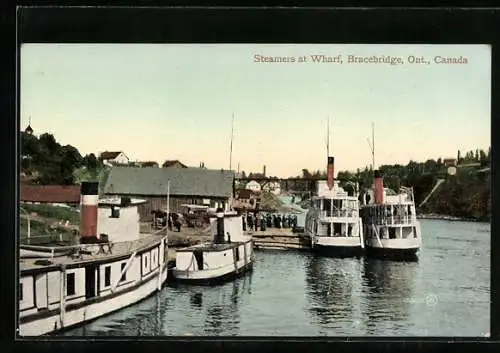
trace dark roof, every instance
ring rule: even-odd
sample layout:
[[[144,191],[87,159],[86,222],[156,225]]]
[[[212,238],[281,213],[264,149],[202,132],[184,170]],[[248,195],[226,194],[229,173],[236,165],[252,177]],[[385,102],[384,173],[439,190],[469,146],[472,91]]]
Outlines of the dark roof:
[[[182,163],[178,160],[167,160],[163,163],[162,167],[165,168],[172,166],[176,164],[181,164],[179,165],[183,168],[188,168],[187,166]]]
[[[113,159],[119,156],[122,152],[118,151],[119,152],[104,151],[106,152],[102,152],[99,157],[100,160],[106,160]]]
[[[31,185],[21,184],[20,196],[20,200],[26,202],[56,203],[79,203],[80,199],[80,187],[77,185],[66,186],[60,185]]]
[[[154,161],[145,161],[141,162],[138,162],[139,165],[143,167],[146,167],[159,166],[158,162]]]
[[[25,130],[26,133],[32,133],[33,131],[33,130],[29,124]]]
[[[239,189],[234,192],[238,195],[239,200],[240,199],[247,199],[251,198],[251,197],[254,193],[252,190],[248,189]]]
[[[167,183],[170,179],[170,195],[218,197],[232,197],[234,172],[226,170],[211,170],[200,168],[174,168],[134,167],[113,167],[110,170],[104,189],[104,194],[125,195],[162,196],[167,196]]]

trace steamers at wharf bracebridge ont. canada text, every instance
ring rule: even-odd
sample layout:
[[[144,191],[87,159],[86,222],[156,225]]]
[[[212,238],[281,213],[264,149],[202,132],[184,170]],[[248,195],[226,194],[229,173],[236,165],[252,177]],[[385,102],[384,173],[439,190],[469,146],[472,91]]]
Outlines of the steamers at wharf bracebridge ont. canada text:
[[[406,58],[394,56],[379,55],[365,56],[356,56],[351,54],[347,55],[345,62],[343,54],[339,54],[332,56],[323,54],[319,54],[296,56],[269,56],[258,54],[254,54],[253,61],[257,63],[322,63],[343,64],[344,62],[348,64],[381,64],[398,65],[407,63],[412,64],[468,64],[468,60],[465,56],[450,57],[436,56],[429,58],[422,56],[409,55]]]

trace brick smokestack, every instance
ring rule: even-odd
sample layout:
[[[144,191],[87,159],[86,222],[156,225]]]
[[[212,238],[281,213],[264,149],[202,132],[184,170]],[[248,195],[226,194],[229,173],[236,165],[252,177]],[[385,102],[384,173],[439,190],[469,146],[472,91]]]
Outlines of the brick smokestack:
[[[374,196],[375,202],[378,206],[384,202],[384,190],[383,179],[382,175],[379,170],[375,170],[374,173]]]
[[[263,169],[263,175],[265,178],[266,174],[266,167],[264,164]]]
[[[82,182],[81,187],[80,210],[80,238],[82,243],[89,242],[97,239],[97,230],[98,208],[98,182]]]
[[[334,182],[334,157],[328,157],[327,162],[327,182],[328,188],[331,190],[333,188]]]

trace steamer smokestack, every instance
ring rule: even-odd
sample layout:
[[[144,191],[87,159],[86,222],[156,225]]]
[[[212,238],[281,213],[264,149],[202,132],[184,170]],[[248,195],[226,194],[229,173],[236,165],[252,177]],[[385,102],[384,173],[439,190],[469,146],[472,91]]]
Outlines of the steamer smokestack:
[[[331,190],[333,188],[334,182],[334,157],[328,157],[327,162],[327,182],[328,188]]]
[[[217,244],[223,244],[224,242],[224,214],[223,209],[219,208],[216,213],[217,221],[216,219],[217,224],[216,231],[214,238],[214,243]]]
[[[97,239],[97,230],[98,208],[98,182],[82,182],[81,187],[80,214],[80,238],[82,243],[88,242]]]
[[[383,178],[379,170],[375,170],[374,173],[374,195],[375,203],[379,205],[383,203],[384,201],[384,191]]]

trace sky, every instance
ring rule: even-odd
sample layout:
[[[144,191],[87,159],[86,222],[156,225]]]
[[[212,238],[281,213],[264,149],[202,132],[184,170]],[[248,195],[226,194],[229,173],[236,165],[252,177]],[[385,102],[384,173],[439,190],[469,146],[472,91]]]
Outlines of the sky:
[[[265,164],[267,175],[282,177],[300,175],[302,169],[325,170],[327,159],[327,128],[329,120],[329,151],[335,158],[335,170],[354,170],[371,165],[370,139],[374,123],[375,147],[375,166],[433,159],[456,157],[458,150],[489,149],[491,133],[491,51],[488,45],[414,45],[238,44],[23,44],[21,49],[20,86],[20,128],[25,129],[30,119],[34,134],[52,133],[58,142],[75,146],[83,154],[122,150],[132,161],[154,160],[160,163],[169,159],[177,159],[190,166],[198,166],[202,160],[207,168],[240,170],[247,172],[261,172]],[[360,57],[399,57],[402,64],[375,63],[371,62],[349,63],[349,55]],[[294,57],[296,62],[273,62],[258,60],[258,55],[268,57]],[[467,58],[467,63],[436,63],[437,58]],[[313,62],[313,55],[325,55],[343,62]],[[233,114],[234,118],[232,156],[230,152]],[[409,62],[423,56],[423,64]]]

